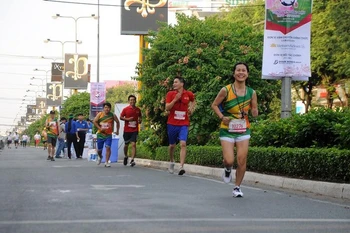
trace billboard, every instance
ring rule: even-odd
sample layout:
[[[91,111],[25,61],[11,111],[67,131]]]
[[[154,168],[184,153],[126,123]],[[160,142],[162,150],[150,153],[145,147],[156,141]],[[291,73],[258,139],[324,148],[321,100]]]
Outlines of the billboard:
[[[143,0],[139,1],[129,0],[121,0],[122,5],[121,10],[121,35],[147,35],[149,30],[157,31],[159,27],[158,21],[164,22],[168,23],[168,4],[167,0]]]
[[[36,120],[36,105],[27,105],[26,120],[28,122],[32,122]]]
[[[62,83],[47,83],[46,94],[46,106],[60,106],[62,102],[62,101],[63,90]]]
[[[64,70],[64,63],[61,63],[53,62],[51,68],[51,82],[62,82],[63,78],[62,77]]]
[[[46,104],[46,98],[36,98],[36,109],[38,109],[38,113],[39,115],[43,115],[46,114],[47,109]]]
[[[95,118],[98,112],[101,112],[103,109],[103,103],[105,103],[106,97],[106,85],[107,84],[103,83],[92,82],[90,88],[91,88],[90,93],[90,118]]]
[[[64,79],[64,89],[81,89],[85,90],[87,89],[88,81],[90,74],[89,75],[88,55],[86,54],[65,54],[64,73],[65,78]]]
[[[284,0],[268,0],[265,5],[266,11],[265,22],[264,41],[263,58],[262,75],[264,79],[280,79],[283,77],[292,77],[292,80],[298,80],[307,81],[311,74],[310,56],[311,28],[311,17],[312,1],[308,0],[300,0],[296,1]]]

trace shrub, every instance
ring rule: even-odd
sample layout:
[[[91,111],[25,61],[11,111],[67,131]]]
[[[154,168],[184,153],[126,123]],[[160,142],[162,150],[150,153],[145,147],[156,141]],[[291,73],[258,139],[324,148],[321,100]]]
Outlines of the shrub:
[[[349,167],[350,161],[350,151],[337,149],[333,148],[329,149],[305,148],[285,148],[263,147],[250,147],[247,164],[247,170],[256,172],[308,179],[317,180],[339,182],[350,182],[350,171]],[[222,151],[220,146],[187,146],[187,154],[186,163],[205,166],[222,167]],[[168,151],[168,147],[158,147],[155,151],[155,155],[149,154],[137,157],[159,160],[162,161],[169,161]],[[177,146],[175,150],[175,161],[179,162],[179,147]]]

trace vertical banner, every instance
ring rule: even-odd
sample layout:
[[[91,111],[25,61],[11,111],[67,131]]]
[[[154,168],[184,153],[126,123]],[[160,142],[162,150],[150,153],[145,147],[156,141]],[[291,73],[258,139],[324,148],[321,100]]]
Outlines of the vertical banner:
[[[90,116],[91,118],[95,118],[98,112],[101,112],[103,109],[103,103],[105,103],[106,97],[106,85],[107,84],[103,83],[92,82],[90,85],[91,90],[90,91]]]
[[[292,77],[292,80],[298,80],[307,81],[309,76],[311,77],[310,54],[310,43],[312,7],[312,0],[266,0],[265,4],[266,12],[265,20],[264,43],[263,58],[262,75],[263,79],[280,79],[283,77]]]
[[[46,113],[47,109],[46,104],[46,98],[36,98],[36,109],[38,110],[38,114],[41,115],[47,114]]]
[[[36,120],[36,105],[27,105],[26,120],[28,122],[32,122]]]
[[[64,71],[64,63],[59,63],[53,62],[51,68],[51,82],[62,82],[62,75]]]
[[[47,83],[46,94],[46,106],[60,106],[62,103],[62,98],[63,90],[62,83]]]
[[[168,5],[167,0],[143,0],[139,1],[129,0],[121,0],[122,4],[121,11],[121,35],[147,35],[149,30],[157,31],[160,26],[157,21],[168,22]]]
[[[89,55],[77,54],[65,54],[64,73],[65,78],[64,79],[64,89],[80,89],[85,90],[87,89],[89,73],[88,56]]]

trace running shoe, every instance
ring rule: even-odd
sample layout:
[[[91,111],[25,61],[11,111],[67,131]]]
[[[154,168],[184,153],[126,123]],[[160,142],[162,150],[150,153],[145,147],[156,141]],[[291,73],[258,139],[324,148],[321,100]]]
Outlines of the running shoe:
[[[51,157],[49,156],[48,155],[47,160],[51,160]]]
[[[105,167],[111,167],[111,164],[107,162],[105,163]]]
[[[238,186],[234,187],[234,188],[232,192],[233,197],[243,197],[243,193],[240,188],[241,187]]]
[[[178,175],[182,175],[185,174],[185,171],[183,167],[181,165]]]
[[[102,156],[97,155],[99,156],[98,157],[96,161],[97,161],[97,165],[100,165],[102,160]]]
[[[173,162],[171,162],[168,170],[170,174],[173,174],[174,172],[175,163]]]
[[[134,159],[132,159],[130,163],[130,166],[133,167],[137,164],[136,163],[135,164]]]
[[[54,157],[51,157],[51,161],[55,161]]]
[[[223,181],[228,184],[229,183],[231,182],[232,178],[232,174],[231,170],[233,169],[230,169],[224,168],[224,171],[222,175]]]
[[[125,167],[128,163],[128,156],[125,156],[123,162],[123,163]]]

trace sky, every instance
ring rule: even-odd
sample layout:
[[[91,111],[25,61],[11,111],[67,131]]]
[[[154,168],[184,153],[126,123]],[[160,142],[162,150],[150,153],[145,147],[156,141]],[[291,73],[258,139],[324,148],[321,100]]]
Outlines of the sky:
[[[56,14],[75,17],[97,15],[97,5],[83,5],[51,2],[40,0],[13,0],[11,1],[0,1],[0,131],[0,135],[4,135],[6,131],[12,129],[14,124],[16,125],[21,116],[25,116],[26,106],[31,100],[35,100],[35,94],[41,95],[42,78],[50,78],[50,72],[44,72],[51,69],[51,63],[55,58],[58,63],[62,56],[62,44],[57,42],[44,43],[45,39],[64,41],[75,41],[75,20],[68,18],[53,19],[52,16]],[[139,36],[120,35],[120,7],[106,6],[100,6],[100,81],[109,80],[130,80],[135,74],[135,67],[138,61],[139,43]],[[82,18],[77,21],[77,39],[82,41],[82,44],[78,44],[78,54],[88,54],[91,67],[91,81],[96,81],[97,51],[97,20],[92,18]],[[67,42],[63,47],[65,53],[74,53],[76,44]],[[100,4],[120,5],[120,0],[100,0]],[[85,0],[81,2],[97,4],[97,0]],[[75,3],[81,0],[70,0]],[[35,68],[44,71],[34,71]],[[38,79],[31,80],[32,76]],[[50,59],[43,59],[42,56]]]

